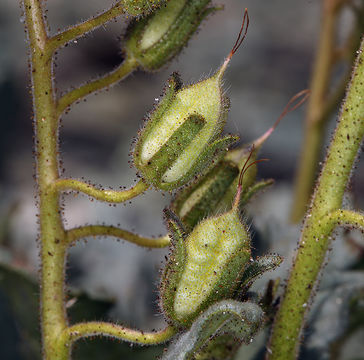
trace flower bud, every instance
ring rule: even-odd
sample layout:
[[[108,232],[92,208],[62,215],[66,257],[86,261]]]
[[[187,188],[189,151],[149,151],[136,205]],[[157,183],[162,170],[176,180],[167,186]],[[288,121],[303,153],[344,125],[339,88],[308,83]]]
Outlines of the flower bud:
[[[132,16],[144,16],[148,14],[165,3],[167,1],[163,0],[122,0],[122,3],[123,7],[128,14]]]
[[[127,40],[125,46],[126,53],[131,57],[135,58],[143,69],[149,71],[157,70],[178,54],[187,43],[190,38],[196,31],[201,22],[208,15],[217,9],[208,7],[211,0],[169,0],[166,4],[145,18],[138,21],[133,21],[128,28]]]

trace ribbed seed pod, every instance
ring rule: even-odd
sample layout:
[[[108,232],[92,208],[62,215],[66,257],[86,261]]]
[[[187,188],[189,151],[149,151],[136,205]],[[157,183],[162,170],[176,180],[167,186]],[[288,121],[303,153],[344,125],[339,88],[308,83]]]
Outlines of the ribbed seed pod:
[[[278,266],[281,261],[280,257],[267,257],[262,260],[258,259],[253,267],[254,262],[251,258],[251,238],[247,227],[241,219],[239,206],[242,190],[243,174],[256,163],[267,159],[256,160],[246,166],[252,156],[252,150],[239,176],[238,185],[234,201],[230,210],[219,215],[209,217],[196,225],[188,235],[179,219],[169,209],[166,213],[168,226],[172,237],[172,251],[163,273],[160,291],[161,307],[168,320],[175,326],[189,327],[193,322],[206,308],[220,300],[240,297],[252,281],[263,272]]]
[[[238,210],[234,208],[230,211],[218,216],[209,218],[199,223],[187,237],[174,238],[174,249],[164,272],[161,288],[161,297],[163,310],[170,320],[175,324],[187,327],[192,323],[194,319],[210,305],[219,300],[232,298],[245,267],[249,261],[251,253],[250,248],[250,236],[246,227],[240,219]],[[177,232],[183,235],[183,230]],[[177,227],[175,222],[172,227]]]
[[[151,114],[145,127],[139,135],[133,154],[135,165],[145,180],[157,188],[165,190],[172,190],[190,181],[196,174],[201,172],[219,158],[223,156],[229,146],[238,140],[238,136],[219,137],[225,124],[227,111],[227,101],[222,93],[219,76],[215,76],[204,81],[181,89],[179,79],[175,73],[170,79],[164,96],[159,104]]]
[[[217,9],[208,7],[212,0],[169,0],[168,2],[148,16],[142,19],[132,21],[127,31],[125,49],[126,53],[137,60],[141,68],[147,71],[154,71],[160,68],[180,52],[205,18]]]

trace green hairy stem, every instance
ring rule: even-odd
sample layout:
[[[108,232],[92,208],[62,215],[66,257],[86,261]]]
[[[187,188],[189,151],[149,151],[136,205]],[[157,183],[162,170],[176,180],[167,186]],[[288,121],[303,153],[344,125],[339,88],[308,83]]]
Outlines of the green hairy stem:
[[[363,227],[363,215],[340,210],[344,194],[364,133],[364,39],[359,50],[347,96],[342,107],[338,125],[334,134],[321,175],[318,181],[311,206],[306,216],[297,254],[287,285],[284,297],[276,317],[270,344],[268,349],[267,358],[273,360],[284,360],[295,359],[299,348],[300,336],[308,306],[320,271],[322,267],[330,242],[330,235],[337,225],[348,223],[359,227]]]
[[[155,247],[163,247],[169,244],[169,236],[155,239],[144,238],[121,229],[102,226],[91,226],[65,231],[60,209],[60,195],[63,190],[80,191],[99,200],[111,202],[123,202],[141,194],[148,189],[148,185],[141,180],[131,189],[123,191],[101,190],[80,181],[69,179],[60,179],[58,157],[58,137],[59,117],[66,108],[70,107],[72,103],[93,92],[108,86],[124,78],[136,68],[136,63],[130,58],[126,59],[116,70],[105,76],[80,87],[66,94],[58,100],[55,97],[53,78],[53,55],[55,50],[63,45],[123,13],[120,2],[113,6],[109,11],[50,38],[47,33],[47,26],[40,0],[24,0],[23,6],[26,17],[26,24],[30,48],[30,54],[36,135],[37,178],[39,205],[41,256],[41,320],[43,351],[44,360],[69,359],[72,342],[81,337],[99,334],[145,344],[164,342],[175,333],[171,327],[157,333],[144,333],[110,324],[104,323],[77,324],[69,328],[65,305],[65,259],[67,250],[71,243],[86,236],[110,235],[127,240],[142,246]]]

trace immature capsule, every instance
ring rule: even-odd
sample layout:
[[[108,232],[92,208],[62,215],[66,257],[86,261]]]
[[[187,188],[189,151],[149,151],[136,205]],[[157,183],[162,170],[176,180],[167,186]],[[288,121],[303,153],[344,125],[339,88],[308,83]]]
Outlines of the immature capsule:
[[[212,77],[189,86],[183,87],[177,75],[173,74],[168,83],[164,97],[150,116],[149,120],[138,137],[134,152],[134,164],[146,181],[158,188],[165,190],[172,190],[188,182],[198,173],[203,171],[226,152],[228,146],[238,140],[237,136],[220,137],[226,119],[228,107],[228,98],[223,94],[222,85],[222,77],[232,57],[241,44],[246,34],[248,23],[247,11],[245,12],[243,24],[237,40],[233,48],[221,67]],[[245,34],[241,36],[245,23],[247,19]]]
[[[211,0],[169,0],[168,2],[148,16],[137,21],[133,21],[128,28],[127,35],[127,40],[125,44],[125,50],[129,57],[135,58],[138,62],[141,68],[147,71],[155,71],[164,65],[181,51],[193,34],[194,34],[201,23],[208,15],[217,10],[217,8],[209,7]],[[139,0],[138,2],[147,2]]]
[[[207,217],[218,213],[230,207],[235,195],[238,182],[239,175],[248,157],[254,160],[263,144],[274,130],[280,121],[288,112],[292,111],[304,102],[308,94],[308,90],[304,90],[294,96],[289,102],[280,116],[271,128],[260,137],[251,143],[240,148],[229,150],[221,161],[212,168],[209,172],[178,192],[172,202],[171,208],[181,220],[187,231],[189,232],[202,220]],[[242,206],[258,191],[271,184],[273,180],[267,180],[256,183],[257,166],[253,164],[245,174],[242,185],[244,192],[240,204]],[[290,105],[298,99],[301,99],[293,106]]]
[[[197,316],[209,306],[219,300],[231,298],[239,286],[239,282],[246,267],[250,262],[251,254],[250,244],[251,240],[247,227],[240,218],[239,204],[241,193],[242,176],[240,177],[239,184],[234,203],[231,210],[222,214],[208,218],[200,222],[187,237],[179,223],[178,219],[172,216],[168,218],[169,228],[172,234],[174,248],[165,269],[161,286],[161,297],[163,310],[173,323],[184,326],[189,326]]]

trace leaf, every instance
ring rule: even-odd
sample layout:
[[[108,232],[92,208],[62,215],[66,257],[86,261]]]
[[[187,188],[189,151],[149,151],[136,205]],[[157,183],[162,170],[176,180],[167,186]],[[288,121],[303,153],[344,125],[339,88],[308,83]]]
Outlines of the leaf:
[[[242,303],[232,300],[225,300],[211,306],[201,315],[197,318],[188,331],[184,333],[176,340],[172,343],[162,358],[162,360],[168,360],[219,359],[223,360],[231,358],[242,343],[248,344],[259,329],[264,320],[264,316],[263,312],[259,306],[253,303],[247,302]]]

